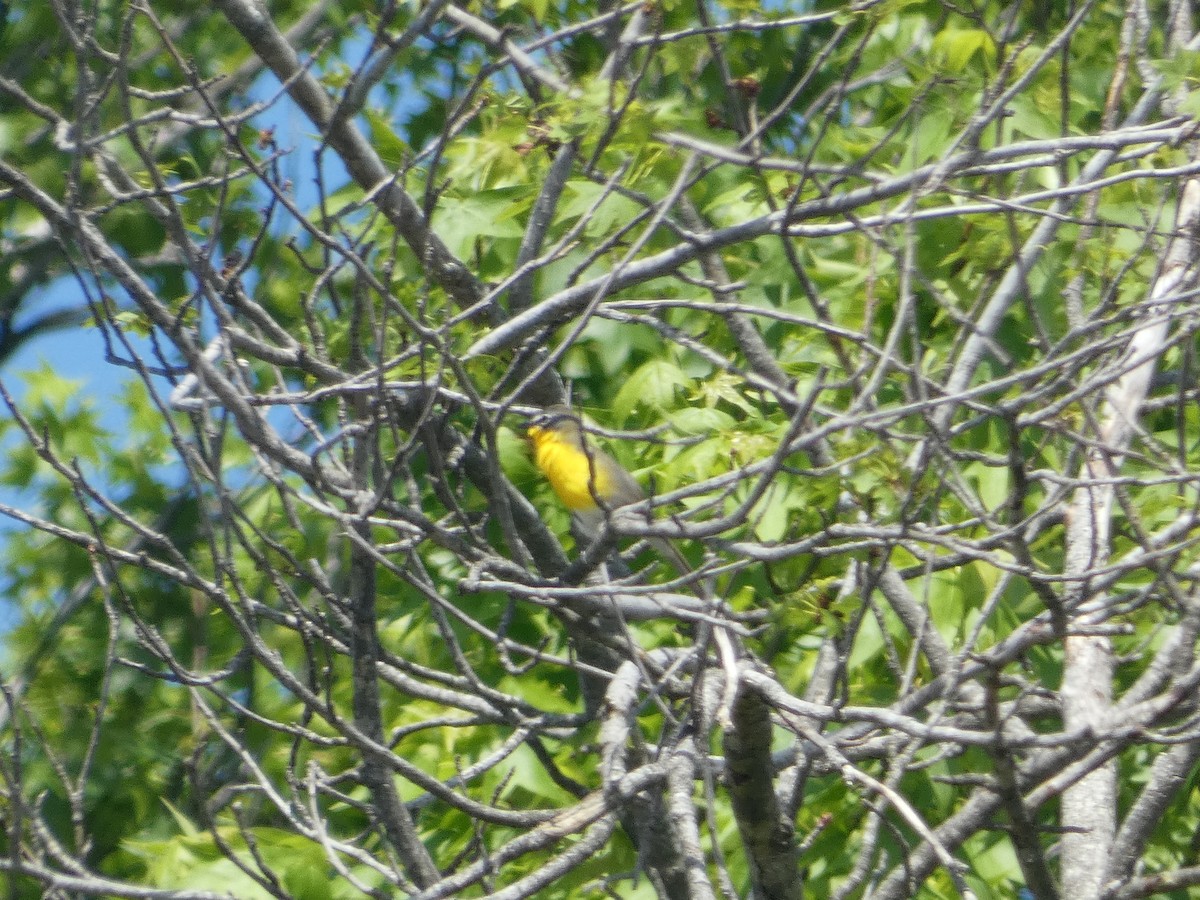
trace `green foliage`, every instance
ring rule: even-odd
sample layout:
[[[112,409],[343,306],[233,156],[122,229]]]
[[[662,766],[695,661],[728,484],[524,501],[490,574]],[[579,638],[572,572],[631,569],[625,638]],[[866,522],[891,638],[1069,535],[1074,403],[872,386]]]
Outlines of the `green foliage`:
[[[575,557],[570,519],[531,462],[520,421],[485,418],[542,396],[535,365],[600,427],[634,435],[598,441],[655,496],[680,492],[653,515],[694,531],[681,551],[713,565],[715,589],[755,664],[797,698],[832,664],[820,734],[836,739],[847,707],[984,731],[976,696],[904,705],[1051,615],[1044,598],[1069,590],[1062,507],[1086,453],[1101,444],[1099,394],[1158,272],[1176,201],[1163,172],[1192,158],[1181,143],[1129,144],[1080,206],[1044,212],[1088,158],[1053,143],[1099,130],[1120,50],[1121,4],[1101,3],[1051,59],[1036,9],[985,3],[972,11],[921,0],[769,8],[746,2],[648,4],[623,78],[604,69],[614,34],[574,26],[596,10],[568,0],[455,5],[519,44],[564,27],[516,69],[459,19],[404,36],[424,5],[335,4],[297,37],[332,108],[363,78],[362,53],[396,55],[350,117],[393,180],[364,184],[331,163],[333,141],[311,171],[260,116],[236,117],[275,88],[213,81],[255,61],[229,22],[178,2],[153,5],[164,32],[139,7],[95,3],[91,37],[136,66],[68,42],[48,3],[9,13],[0,30],[0,158],[24,180],[0,191],[0,355],[15,352],[48,284],[68,292],[136,378],[103,402],[46,364],[16,378],[18,420],[0,422],[2,502],[24,511],[0,544],[12,619],[3,650],[5,676],[21,675],[20,705],[8,711],[10,788],[87,867],[143,887],[331,899],[402,890],[379,869],[405,870],[383,829],[364,761],[381,758],[437,867],[454,874],[530,835],[499,813],[555,813],[612,784],[586,681],[598,664],[571,627],[597,614],[579,598],[594,583],[546,562],[555,538]],[[815,764],[797,778],[795,821],[808,894],[829,897],[869,870],[903,869],[922,836],[879,796]],[[1196,405],[1182,395],[1147,412],[1112,514],[1114,559],[1134,559],[1195,508]],[[649,676],[630,715],[629,751],[668,761],[681,734],[715,757],[723,745],[699,729],[695,678],[696,617],[605,621],[602,630]],[[1110,579],[1120,691],[1144,675],[1177,627],[1197,552],[1183,532]],[[932,827],[949,820],[997,765],[988,751],[896,731],[854,764],[897,789]],[[962,677],[1004,705],[1056,694],[1068,660],[1048,624],[1016,655]],[[639,872],[646,856],[622,822],[613,839],[537,897],[656,896]],[[978,897],[1012,897],[1026,882],[1012,842],[991,818],[953,848]],[[726,786],[714,776],[694,793],[710,868],[721,850],[734,891],[748,893],[752,875]],[[363,688],[355,682],[363,534],[370,536],[381,733],[362,737]],[[1185,115],[1196,106],[1197,54],[1167,51],[1151,38],[1155,55],[1111,100],[1126,115],[1154,72]],[[1145,863],[1166,870],[1190,858],[1194,784],[1148,839]],[[583,827],[490,871],[487,892],[535,875],[586,832]],[[500,349],[473,355],[477,342],[573,291],[587,296]],[[1122,750],[1122,809],[1135,802],[1161,748]],[[997,328],[978,319],[1010,271],[1021,283]],[[924,632],[878,583],[885,565],[901,573]],[[1015,266],[1018,250],[1045,220],[1061,226],[1031,264]],[[499,812],[491,821],[428,790],[428,778]],[[626,552],[636,582],[668,577],[648,550]],[[964,388],[946,385],[978,333],[986,345]],[[565,147],[575,154],[549,211],[537,205]],[[801,729],[778,708],[772,750],[800,747]],[[1192,364],[1194,339],[1173,337],[1161,360],[1174,371]],[[959,886],[942,870],[923,878],[916,897],[954,896]],[[1044,702],[1027,722],[1037,734],[1062,730],[1061,711]],[[987,152],[1032,140],[1050,142],[1018,164]],[[278,2],[269,11],[279,26],[295,25],[311,4]],[[200,370],[209,385],[173,407],[166,397]],[[954,650],[950,675],[937,671],[927,638]],[[36,193],[65,206],[66,225],[37,212]],[[111,257],[73,233],[72,220],[101,233]],[[219,330],[231,349],[216,361],[200,355]],[[327,849],[309,814],[354,853]],[[519,259],[533,224],[545,225],[545,240]],[[1035,809],[1049,851],[1053,807]],[[38,884],[12,880],[14,896],[35,896]],[[75,127],[105,154],[84,154]],[[1024,77],[1001,111],[990,104]]]

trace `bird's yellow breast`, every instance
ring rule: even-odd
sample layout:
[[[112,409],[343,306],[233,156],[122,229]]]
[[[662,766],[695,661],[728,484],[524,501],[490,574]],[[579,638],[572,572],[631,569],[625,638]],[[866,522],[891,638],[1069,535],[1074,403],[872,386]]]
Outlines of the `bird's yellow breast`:
[[[550,430],[534,427],[528,430],[528,435],[533,444],[535,463],[546,476],[555,492],[565,505],[573,511],[597,509],[596,497],[603,499],[610,497],[613,489],[611,476],[598,453],[589,454],[575,444]]]

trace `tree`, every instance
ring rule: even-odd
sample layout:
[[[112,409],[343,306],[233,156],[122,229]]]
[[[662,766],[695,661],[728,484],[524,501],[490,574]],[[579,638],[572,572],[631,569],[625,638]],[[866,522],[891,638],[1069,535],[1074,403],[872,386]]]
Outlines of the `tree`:
[[[4,552],[14,618],[3,682],[3,873],[11,896],[235,897],[889,897],[1182,897],[1195,884],[1198,634],[1194,238],[1200,198],[1194,154],[1196,49],[1189,4],[806,4],[303,3],[215,0],[216,13],[178,2],[51,3],[8,12],[0,38],[0,353],[47,329],[96,328],[129,387],[103,400],[47,369],[4,377]],[[521,444],[522,417],[568,399],[649,493],[644,503],[611,511],[598,539],[580,542]],[[303,116],[312,145],[286,146],[272,127],[291,108]],[[694,571],[668,571],[649,538],[674,540]]]

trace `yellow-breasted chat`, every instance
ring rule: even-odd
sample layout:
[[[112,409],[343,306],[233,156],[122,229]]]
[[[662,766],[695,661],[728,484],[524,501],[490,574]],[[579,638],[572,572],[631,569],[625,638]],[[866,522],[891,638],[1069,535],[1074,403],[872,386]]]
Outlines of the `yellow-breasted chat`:
[[[572,514],[581,538],[589,541],[596,536],[607,516],[620,507],[643,501],[647,496],[635,479],[610,455],[596,446],[587,438],[579,416],[564,405],[549,408],[529,421],[525,434],[532,444],[534,462],[550,483],[556,494]],[[692,569],[676,548],[663,538],[650,537],[649,541],[683,575]]]

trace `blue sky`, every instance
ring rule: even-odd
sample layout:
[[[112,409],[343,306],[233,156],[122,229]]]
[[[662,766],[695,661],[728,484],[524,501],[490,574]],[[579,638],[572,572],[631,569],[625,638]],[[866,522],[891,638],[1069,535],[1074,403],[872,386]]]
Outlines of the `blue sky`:
[[[98,328],[84,327],[51,332],[27,343],[6,363],[2,376],[10,390],[22,391],[22,380],[13,376],[47,364],[62,377],[80,381],[82,394],[96,401],[104,423],[118,432],[123,426],[120,410],[104,399],[119,394],[120,385],[136,375],[128,369],[107,363],[102,335]],[[280,147],[292,148],[293,152],[283,161],[288,177],[292,179],[300,207],[308,208],[315,202],[312,157],[308,149],[312,143],[312,126],[287,97],[261,116],[262,127],[273,127]],[[51,285],[40,289],[27,302],[27,307],[41,315],[59,308],[77,308],[83,303],[80,287],[74,279],[63,279]],[[265,76],[253,91],[254,95],[266,95],[273,90],[274,77]],[[341,173],[330,165],[334,158],[326,153],[326,176],[338,177]]]
[[[27,390],[24,375],[47,367],[58,376],[78,383],[78,400],[96,411],[101,425],[118,437],[129,431],[122,406],[118,401],[130,380],[140,377],[132,369],[107,362],[105,341],[100,329],[92,327],[71,327],[30,340],[0,368],[0,377],[19,405]],[[303,210],[314,208],[318,200],[316,164],[314,160],[315,128],[286,94],[253,122],[258,129],[273,129],[276,146],[289,152],[280,162],[284,177],[292,182],[296,205]],[[27,300],[26,307],[40,315],[61,308],[79,308],[83,303],[82,289],[75,279],[65,278],[39,290]],[[391,98],[379,87],[369,97],[377,109],[391,102],[390,115],[401,132],[406,119],[425,101],[418,91],[398,90]],[[344,184],[347,174],[335,154],[326,150],[321,159],[321,174],[327,194]],[[357,70],[372,43],[367,35],[343,43],[342,62]],[[278,94],[278,81],[267,72],[246,92],[251,102],[272,98]],[[0,634],[10,629],[20,611],[18,605],[5,602],[4,577],[0,571]],[[32,512],[32,497],[0,488],[0,501]],[[0,439],[0,452],[25,439],[15,428]],[[0,539],[25,525],[0,517]],[[154,359],[150,343],[129,333],[129,341],[140,341],[146,359]],[[298,231],[294,222],[278,218],[272,225],[286,231]],[[165,398],[171,386],[161,378],[155,387]],[[255,289],[251,272],[245,278],[247,290]]]
[[[132,369],[108,363],[102,331],[94,327],[71,327],[33,338],[8,359],[0,373],[0,379],[19,405],[27,390],[26,375],[47,367],[58,376],[78,382],[78,400],[96,410],[101,424],[118,437],[127,430],[124,410],[117,400],[130,380],[140,377]],[[300,209],[311,209],[317,201],[313,155],[313,126],[286,95],[257,119],[259,128],[273,128],[278,147],[292,151],[281,161],[285,177],[291,179]],[[25,306],[40,316],[59,308],[79,308],[84,302],[82,288],[74,278],[63,278],[28,297]],[[323,175],[328,191],[345,181],[345,172],[334,153],[323,154]],[[18,604],[6,602],[0,572],[0,635],[13,626],[21,612]],[[271,74],[263,75],[249,93],[252,99],[269,97],[277,91],[277,82]],[[0,501],[32,512],[30,496],[0,488]],[[25,439],[16,429],[9,431],[0,442],[0,452]],[[0,535],[27,527],[17,522],[0,517]],[[143,346],[146,359],[154,359],[148,342],[131,334],[128,339]],[[171,387],[161,378],[156,388],[166,397]],[[283,228],[294,227],[284,220]]]
[[[103,338],[96,328],[70,328],[30,341],[8,361],[0,375],[10,390],[21,391],[22,385],[16,374],[36,369],[44,362],[63,377],[81,381],[81,394],[96,399],[104,422],[118,432],[123,427],[120,410],[104,399],[117,395],[122,384],[135,375],[128,369],[106,363]],[[283,174],[293,185],[294,199],[300,209],[311,209],[317,204],[316,171],[313,155],[315,133],[312,124],[286,94],[254,121],[259,129],[273,129],[277,147],[291,151],[281,162]],[[37,292],[26,305],[42,314],[57,308],[73,308],[81,305],[82,299],[78,284],[72,279],[64,279]],[[346,172],[335,154],[326,150],[321,160],[325,190],[330,193],[346,181]],[[247,93],[251,103],[266,100],[278,94],[278,82],[270,72],[262,75]],[[400,91],[390,112],[397,124],[414,112],[421,98],[413,92]],[[344,59],[347,65],[357,68],[371,42],[368,36],[344,44]],[[386,103],[386,94],[378,87],[370,96],[373,103]],[[248,272],[247,287],[253,289],[253,285]],[[283,228],[293,227],[284,220]]]

